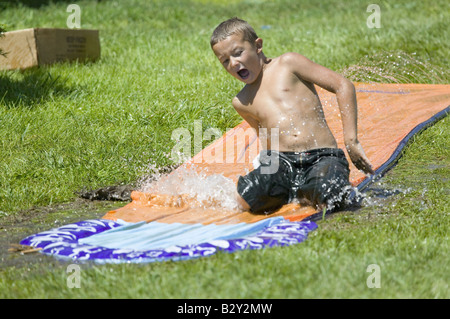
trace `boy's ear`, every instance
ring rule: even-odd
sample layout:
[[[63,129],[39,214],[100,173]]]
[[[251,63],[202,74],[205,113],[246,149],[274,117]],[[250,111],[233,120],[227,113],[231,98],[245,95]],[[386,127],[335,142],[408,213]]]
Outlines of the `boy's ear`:
[[[257,38],[255,41],[255,46],[257,50],[257,52],[258,54],[262,52],[263,44],[263,40],[261,38]]]

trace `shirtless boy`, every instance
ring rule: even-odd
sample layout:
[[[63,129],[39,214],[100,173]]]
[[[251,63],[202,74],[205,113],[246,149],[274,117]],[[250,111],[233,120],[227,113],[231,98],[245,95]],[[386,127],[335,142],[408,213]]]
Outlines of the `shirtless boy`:
[[[262,145],[268,145],[260,154],[261,165],[245,176],[240,176],[237,186],[238,200],[244,209],[257,213],[270,212],[293,200],[305,201],[319,208],[333,209],[342,205],[350,188],[349,177],[349,166],[343,151],[337,147],[337,143],[326,122],[320,100],[315,89],[314,84],[336,94],[342,120],[345,146],[351,160],[357,168],[369,174],[374,174],[370,163],[357,137],[357,106],[355,88],[349,80],[297,53],[287,53],[275,58],[267,58],[262,51],[264,41],[257,36],[254,30],[247,22],[237,18],[233,18],[223,22],[215,29],[211,38],[211,48],[227,72],[246,85],[232,101],[234,108],[259,134],[261,128],[265,128],[269,134]],[[271,165],[275,155],[279,163],[275,173],[264,173],[264,168]],[[278,132],[278,149],[271,146],[270,132]]]

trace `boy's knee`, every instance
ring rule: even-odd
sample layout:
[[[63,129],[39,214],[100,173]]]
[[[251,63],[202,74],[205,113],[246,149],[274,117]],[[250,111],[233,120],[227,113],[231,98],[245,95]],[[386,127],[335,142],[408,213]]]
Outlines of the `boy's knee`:
[[[285,204],[288,203],[289,195],[285,188],[276,185],[272,185],[269,181],[256,179],[247,175],[239,178],[237,186],[237,192],[239,196],[238,201],[243,204],[243,207],[248,207],[248,210],[255,214],[268,213],[275,211]]]
[[[243,211],[248,211],[250,210],[250,206],[237,191],[236,194],[236,199],[239,206]]]

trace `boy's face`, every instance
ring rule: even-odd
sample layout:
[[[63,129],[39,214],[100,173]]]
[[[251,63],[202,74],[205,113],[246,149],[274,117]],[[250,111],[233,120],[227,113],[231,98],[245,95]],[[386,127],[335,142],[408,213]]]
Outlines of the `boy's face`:
[[[262,41],[259,37],[253,45],[249,42],[244,40],[241,34],[234,34],[217,43],[212,47],[215,54],[228,73],[237,79],[247,84],[253,83],[258,77],[262,69],[263,62],[261,61],[260,54],[262,51]]]

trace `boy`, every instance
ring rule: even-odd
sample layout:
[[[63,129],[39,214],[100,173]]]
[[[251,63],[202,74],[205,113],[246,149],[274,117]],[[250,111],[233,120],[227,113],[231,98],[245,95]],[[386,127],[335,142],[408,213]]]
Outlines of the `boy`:
[[[238,200],[244,209],[257,213],[270,212],[295,199],[314,205],[320,209],[332,209],[342,206],[351,187],[349,180],[349,167],[343,151],[337,148],[337,143],[328,126],[314,84],[336,94],[343,125],[345,146],[352,161],[358,169],[370,174],[374,173],[370,164],[357,138],[357,110],[355,89],[350,81],[338,74],[313,62],[298,53],[287,53],[272,59],[267,58],[262,51],[263,41],[246,21],[237,18],[233,18],[221,23],[213,32],[210,43],[213,51],[226,71],[245,85],[232,101],[234,108],[256,131],[259,136],[260,129],[265,128],[269,133],[266,140],[261,140],[261,145],[268,145],[260,154],[260,165],[245,176],[240,176],[237,184]],[[277,134],[278,150],[276,145],[270,146],[274,138],[270,134]],[[276,173],[266,169],[277,162]]]

